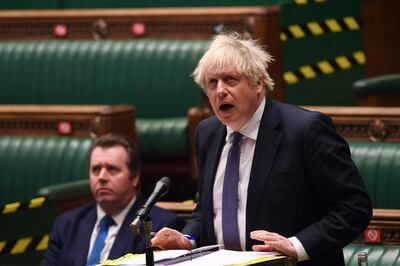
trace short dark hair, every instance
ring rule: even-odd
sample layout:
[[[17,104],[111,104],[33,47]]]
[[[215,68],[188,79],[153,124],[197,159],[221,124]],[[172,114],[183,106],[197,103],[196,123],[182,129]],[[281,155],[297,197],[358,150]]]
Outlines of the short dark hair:
[[[114,134],[106,134],[108,135],[103,135],[95,139],[92,143],[90,147],[88,155],[89,157],[89,166],[90,164],[91,156],[94,149],[98,147],[105,148],[110,148],[116,146],[122,146],[125,150],[127,154],[127,158],[126,165],[127,165],[132,177],[139,173],[141,168],[141,164],[138,150],[135,144],[128,138],[122,135]]]

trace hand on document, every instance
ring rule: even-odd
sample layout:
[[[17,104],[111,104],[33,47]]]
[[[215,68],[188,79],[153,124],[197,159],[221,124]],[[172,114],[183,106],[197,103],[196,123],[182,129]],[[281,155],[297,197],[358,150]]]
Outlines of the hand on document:
[[[176,249],[183,249],[190,250],[192,249],[192,245],[188,239],[181,233],[178,231],[166,227],[157,232],[157,233],[152,239],[152,246],[157,247],[158,247],[165,250]]]
[[[297,253],[295,248],[289,239],[280,235],[276,233],[270,232],[263,230],[262,230],[251,231],[250,236],[251,238],[257,240],[264,242],[264,245],[255,245],[252,247],[254,251],[278,251],[284,254],[285,255],[293,257],[297,257]]]

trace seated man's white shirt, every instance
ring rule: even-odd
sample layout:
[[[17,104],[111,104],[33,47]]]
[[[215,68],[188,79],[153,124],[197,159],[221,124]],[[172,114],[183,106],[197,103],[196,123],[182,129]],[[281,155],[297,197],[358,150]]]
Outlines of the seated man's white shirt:
[[[100,256],[100,261],[107,259],[111,250],[112,246],[125,218],[136,199],[134,196],[127,206],[117,215],[111,216],[115,223],[108,228],[108,232],[107,236],[105,240],[105,244]],[[92,232],[89,251],[87,257],[91,253],[95,240],[99,231],[99,224],[101,220],[106,214],[97,203],[96,211],[97,209],[97,219],[94,227]]]

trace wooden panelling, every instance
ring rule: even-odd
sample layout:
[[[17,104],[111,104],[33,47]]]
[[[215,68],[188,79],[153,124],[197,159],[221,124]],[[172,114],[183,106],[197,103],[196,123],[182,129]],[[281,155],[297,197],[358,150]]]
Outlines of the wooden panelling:
[[[134,109],[132,105],[124,104],[122,105],[0,105],[0,135],[43,135],[83,137],[95,137],[109,133],[114,133],[124,135],[136,142],[135,123]]]
[[[364,47],[367,59],[366,64],[366,71],[367,77],[373,77],[387,74],[400,73],[400,49],[400,17],[398,13],[400,9],[400,1],[396,0],[363,0],[362,7],[363,29]]]

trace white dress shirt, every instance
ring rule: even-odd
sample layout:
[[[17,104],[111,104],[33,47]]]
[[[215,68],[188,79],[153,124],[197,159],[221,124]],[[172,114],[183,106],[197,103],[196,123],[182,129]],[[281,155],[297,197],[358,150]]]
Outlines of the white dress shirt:
[[[116,224],[109,226],[107,236],[105,240],[105,244],[100,256],[100,261],[105,260],[108,258],[110,252],[114,242],[117,234],[128,212],[134,203],[136,199],[134,196],[127,206],[117,215],[111,216]],[[91,252],[96,238],[99,231],[99,225],[100,221],[106,214],[97,203],[96,211],[97,209],[97,219],[92,232],[91,237],[89,250],[87,258]]]
[[[239,131],[243,136],[240,142],[240,155],[239,178],[239,188],[238,195],[239,199],[238,206],[238,221],[240,241],[242,250],[245,250],[246,244],[246,215],[247,193],[253,159],[257,138],[260,123],[265,107],[265,98],[264,98],[251,118]],[[231,147],[234,130],[227,125],[227,132],[226,141],[222,151],[215,178],[213,190],[213,199],[214,225],[217,244],[223,244],[222,227],[222,200],[224,176],[228,154]],[[295,237],[291,237],[289,239],[297,251],[299,261],[310,259],[300,241]]]

